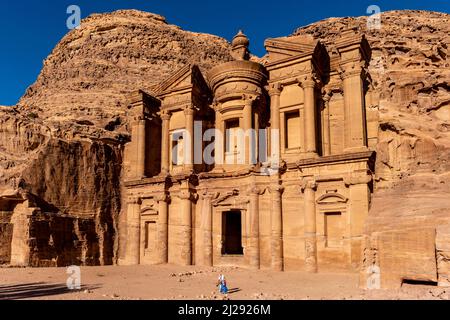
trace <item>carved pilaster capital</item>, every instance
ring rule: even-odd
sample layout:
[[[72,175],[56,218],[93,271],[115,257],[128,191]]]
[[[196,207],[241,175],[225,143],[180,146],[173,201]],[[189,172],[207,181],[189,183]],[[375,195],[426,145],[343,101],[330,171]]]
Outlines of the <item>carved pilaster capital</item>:
[[[254,196],[262,194],[263,190],[261,190],[261,188],[255,184],[253,184],[249,186],[248,191],[249,194]]]
[[[269,192],[275,194],[277,193],[281,194],[283,193],[285,188],[281,185],[277,184],[273,184],[269,186]]]
[[[190,190],[181,190],[177,196],[182,200],[184,200],[197,201],[198,197],[198,194],[195,194],[190,191]]]
[[[191,104],[185,106],[184,110],[183,110],[185,115],[187,116],[191,115],[190,116],[194,115],[195,111],[195,107]]]
[[[314,89],[320,81],[319,82],[319,78],[315,73],[311,73],[297,78],[298,85],[304,89],[310,88]]]
[[[254,95],[244,94],[243,93],[242,98],[244,105],[254,106],[253,105],[253,104],[259,97]]]
[[[219,101],[218,103],[218,100],[214,98],[211,104],[212,109],[217,112],[220,110],[220,105],[221,105]]]
[[[331,99],[331,98],[333,94],[333,93],[332,89],[328,88],[323,88],[322,91],[323,100],[327,105]]]
[[[352,61],[350,62],[342,63],[338,66],[337,70],[342,80],[344,80],[353,77],[363,77],[365,70],[365,62],[363,61]]]
[[[301,191],[304,192],[305,192],[306,189],[310,189],[311,190],[316,191],[317,187],[317,183],[314,178],[310,178],[308,179],[303,179],[301,186]]]
[[[219,192],[211,192],[207,190],[205,190],[199,194],[201,200],[211,201],[218,198],[220,194]]]
[[[165,121],[169,121],[171,117],[171,113],[170,112],[166,110],[162,110],[161,113],[160,118],[161,116],[161,120]]]
[[[140,205],[142,202],[141,198],[138,196],[128,196],[127,200],[127,204],[136,204]]]
[[[345,175],[343,180],[346,186],[348,187],[352,185],[365,184],[367,184],[371,182],[373,178],[371,174],[364,174],[352,173],[352,174]]]
[[[269,83],[268,90],[269,96],[279,96],[281,94],[282,90],[282,85],[279,83],[271,83],[270,85]]]
[[[169,202],[170,200],[170,196],[166,193],[162,193],[157,195],[153,198],[158,202]]]
[[[144,114],[140,114],[138,115],[133,119],[135,120],[137,124],[145,124],[147,118]]]

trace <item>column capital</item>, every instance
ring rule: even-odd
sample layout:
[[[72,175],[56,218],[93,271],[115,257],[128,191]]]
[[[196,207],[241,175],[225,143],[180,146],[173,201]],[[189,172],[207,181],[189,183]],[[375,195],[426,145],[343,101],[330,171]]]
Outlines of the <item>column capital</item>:
[[[166,121],[170,120],[171,116],[171,113],[170,112],[166,110],[162,110],[160,116],[162,120],[166,120]]]
[[[311,178],[312,179],[303,179],[303,181],[301,187],[301,191],[304,192],[305,192],[306,189],[310,189],[311,190],[316,191],[318,185],[315,179]]]
[[[195,108],[193,104],[189,104],[185,106],[183,111],[186,116],[190,115],[194,115],[195,111]]]
[[[269,192],[272,193],[276,193],[274,194],[278,193],[282,194],[283,193],[285,189],[284,186],[277,184],[273,184],[269,186]]]
[[[327,104],[328,104],[332,97],[333,93],[334,92],[330,89],[324,89],[322,95],[323,93],[323,101]]]
[[[170,196],[166,193],[163,193],[155,195],[154,199],[158,202],[169,202],[170,198]]]
[[[351,62],[346,62],[339,64],[338,68],[338,72],[342,80],[357,76],[361,76],[361,78],[364,74],[365,68],[365,62],[363,61],[349,61]]]
[[[139,206],[142,202],[141,198],[138,196],[128,196],[127,199],[127,204],[139,204]]]
[[[248,193],[253,196],[262,194],[262,191],[260,187],[255,184],[251,184],[253,185],[250,185],[248,189]]]
[[[352,185],[365,184],[367,184],[371,182],[373,178],[371,174],[366,174],[350,173],[352,174],[345,175],[343,180],[347,188],[348,187]]]
[[[314,74],[310,74],[302,76],[298,78],[297,77],[298,85],[300,86],[304,89],[311,88],[315,88],[318,82],[318,77]]]
[[[195,194],[193,193],[189,190],[182,190],[178,193],[177,197],[182,200],[186,200],[195,201],[198,199],[198,194]]]
[[[199,194],[201,199],[211,201],[218,198],[220,194],[219,192],[211,192],[207,190],[205,190]]]
[[[281,93],[283,88],[281,84],[279,83],[271,83],[270,85],[269,83],[268,90],[269,96],[279,96]]]
[[[145,124],[146,119],[145,115],[141,114],[142,115],[136,115],[133,117],[129,119],[131,119],[131,123],[133,126],[143,124]]]
[[[245,105],[249,105],[252,106],[254,102],[258,99],[258,96],[246,94],[243,94],[242,97],[242,99]]]
[[[219,112],[220,110],[221,103],[215,99],[214,99],[212,103],[211,102],[211,106],[215,112]]]

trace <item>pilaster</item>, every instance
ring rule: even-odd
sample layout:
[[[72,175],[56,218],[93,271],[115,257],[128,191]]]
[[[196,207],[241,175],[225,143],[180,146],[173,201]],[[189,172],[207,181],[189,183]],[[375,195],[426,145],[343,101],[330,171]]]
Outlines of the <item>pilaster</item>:
[[[316,214],[315,197],[315,193],[317,188],[317,184],[314,179],[308,179],[304,181],[301,189],[304,194],[304,211],[305,223],[304,227],[305,247],[305,268],[307,272],[315,273],[318,271],[317,258],[317,248],[316,225]]]

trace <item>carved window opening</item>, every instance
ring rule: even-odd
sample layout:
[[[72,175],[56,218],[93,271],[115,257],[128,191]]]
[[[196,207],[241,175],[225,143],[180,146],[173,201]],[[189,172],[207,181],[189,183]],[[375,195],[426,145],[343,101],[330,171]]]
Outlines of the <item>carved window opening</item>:
[[[335,248],[342,247],[342,242],[344,234],[344,225],[341,212],[326,212],[324,216],[325,222],[324,220],[325,233],[326,243],[326,247],[331,248]]]
[[[222,253],[224,255],[243,255],[242,236],[242,215],[241,211],[237,210],[222,212],[222,240],[223,238]]]
[[[300,147],[300,116],[299,109],[295,111],[285,113],[285,149],[295,149]]]

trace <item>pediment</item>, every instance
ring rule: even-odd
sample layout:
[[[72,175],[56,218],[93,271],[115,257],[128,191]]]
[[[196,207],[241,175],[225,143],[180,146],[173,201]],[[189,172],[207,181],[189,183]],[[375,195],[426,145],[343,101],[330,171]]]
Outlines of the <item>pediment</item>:
[[[248,203],[248,197],[247,197],[240,195],[238,190],[234,190],[223,194],[219,196],[216,200],[212,201],[212,205],[215,206],[229,206],[240,207]]]
[[[271,62],[291,57],[307,54],[312,54],[318,42],[309,37],[301,36],[294,36],[292,37],[270,38],[265,41],[265,46],[267,51],[269,55],[269,61]]]
[[[141,208],[141,215],[157,215],[158,213],[158,212],[154,207],[148,206],[146,207]]]
[[[323,195],[317,199],[317,204],[329,204],[346,203],[348,202],[348,198],[336,192],[332,192],[334,193],[328,193]]]
[[[205,87],[207,88],[206,82],[200,70],[197,65],[193,64],[188,64],[183,67],[175,72],[165,80],[159,84],[157,91],[160,96],[166,93],[169,93],[195,86],[195,85]]]

